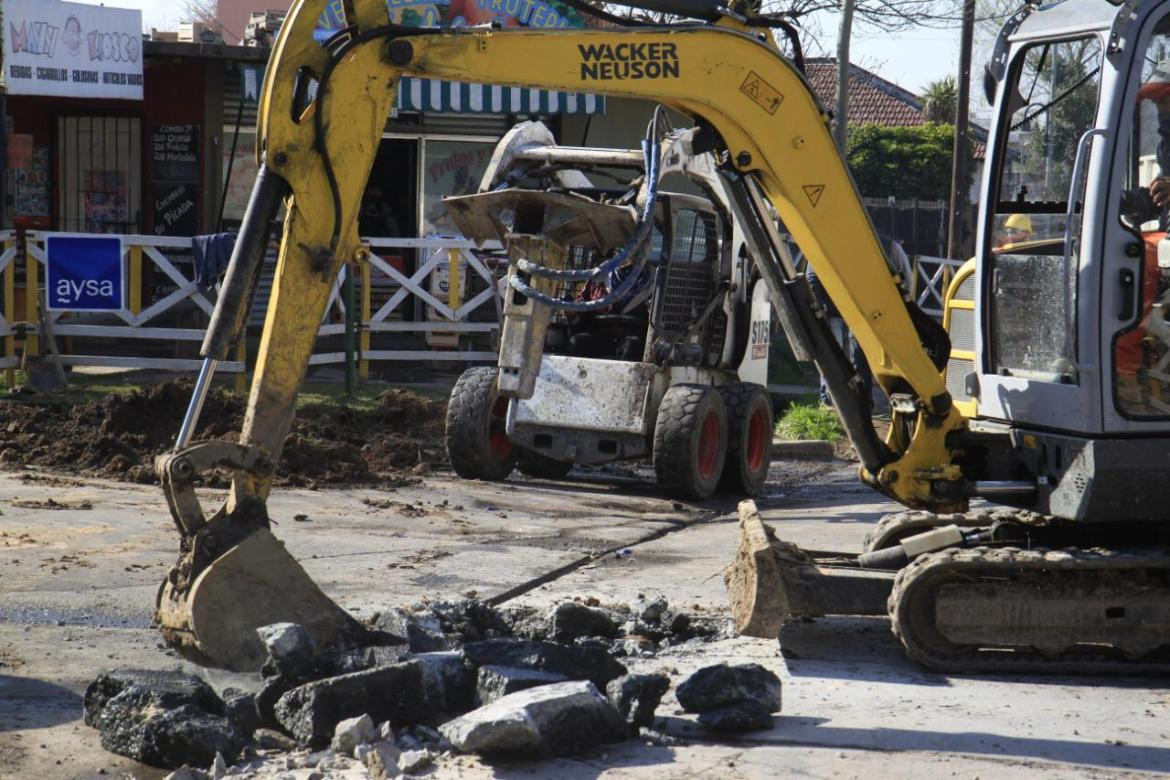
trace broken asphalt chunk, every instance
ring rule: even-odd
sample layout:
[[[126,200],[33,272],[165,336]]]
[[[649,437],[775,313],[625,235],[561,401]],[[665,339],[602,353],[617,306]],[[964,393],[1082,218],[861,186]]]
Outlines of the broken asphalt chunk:
[[[396,606],[378,615],[374,623],[374,629],[405,639],[411,652],[421,653],[453,649],[457,644],[455,640],[446,636],[438,617],[428,612],[413,612]]]
[[[701,712],[698,717],[699,722],[708,728],[718,731],[739,732],[771,729],[773,724],[772,715],[766,706],[755,700],[748,699]]]
[[[352,756],[356,747],[361,744],[367,744],[373,742],[375,735],[375,725],[371,717],[367,713],[358,717],[342,720],[336,725],[330,747],[334,751],[348,756]]]
[[[473,708],[476,691],[476,674],[459,651],[440,651],[427,653],[412,654],[404,657],[403,661],[416,661],[422,665],[425,689],[433,696],[442,700],[444,712],[450,714],[461,713]]]
[[[445,692],[433,684],[442,675],[428,675],[424,661],[414,660],[311,682],[295,688],[281,696],[275,707],[276,718],[282,727],[303,745],[320,747],[328,743],[338,721],[367,714],[379,722],[386,720],[397,726],[438,719],[445,710]]]
[[[630,735],[637,735],[641,727],[650,727],[653,723],[654,713],[670,683],[669,677],[661,674],[628,674],[611,681],[607,686],[606,693],[609,699],[625,719],[630,728]]]
[[[478,704],[482,706],[513,693],[535,687],[568,681],[566,677],[558,673],[526,668],[486,665],[479,668],[476,697]]]
[[[646,623],[657,623],[668,609],[668,601],[661,596],[651,599],[642,594],[639,594],[632,606],[631,610],[637,619]]]
[[[108,751],[157,767],[175,769],[185,766],[209,766],[219,752],[234,761],[246,744],[248,735],[226,716],[223,703],[209,686],[197,677],[177,672],[123,670],[100,675],[85,692],[84,722],[98,729],[102,746]]]
[[[227,717],[234,721],[244,733],[250,734],[260,727],[260,719],[254,694],[230,687],[223,690],[222,697]]]
[[[589,607],[574,601],[565,601],[550,610],[547,620],[548,624],[548,638],[558,643],[569,644],[579,638],[590,637],[600,637],[613,638],[617,633],[617,626],[611,615],[603,610]]]
[[[523,754],[549,757],[575,754],[604,743],[625,739],[628,735],[626,723],[610,702],[589,681],[572,681],[533,688],[508,695],[441,726],[440,731],[458,750],[489,755]]]
[[[626,669],[601,644],[591,643],[568,647],[548,642],[507,639],[494,639],[466,644],[463,650],[464,657],[474,666],[480,667],[487,665],[530,668],[560,674],[570,680],[588,680],[603,690],[609,681],[626,673]]]
[[[758,664],[750,663],[737,665],[720,664],[699,669],[677,688],[676,697],[685,711],[700,714],[699,721],[710,728],[727,731],[763,729],[771,726],[771,714],[781,710],[781,682],[776,675]]]
[[[263,626],[256,629],[256,633],[268,651],[268,656],[262,668],[263,677],[281,676],[292,681],[307,681],[321,675],[315,657],[315,648],[311,639],[303,627],[295,623],[284,622]]]

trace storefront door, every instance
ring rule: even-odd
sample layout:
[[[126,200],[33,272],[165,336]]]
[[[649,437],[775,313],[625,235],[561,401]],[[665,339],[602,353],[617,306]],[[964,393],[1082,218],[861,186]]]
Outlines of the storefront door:
[[[57,228],[67,232],[135,234],[143,232],[142,215],[142,138],[141,121],[138,117],[116,116],[64,116],[57,119]]]

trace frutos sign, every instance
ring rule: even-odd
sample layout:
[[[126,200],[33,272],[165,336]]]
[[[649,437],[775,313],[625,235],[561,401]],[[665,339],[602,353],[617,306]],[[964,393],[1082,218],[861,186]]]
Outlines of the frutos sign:
[[[580,13],[556,0],[386,0],[390,21],[396,24],[427,27],[444,25],[454,27],[470,26],[487,23],[495,23],[507,27],[555,28],[583,27],[584,23]],[[320,29],[327,34],[345,27],[343,0],[330,0],[320,21]]]
[[[0,28],[2,39],[2,82],[9,94],[137,100],[143,99],[142,11],[45,0],[0,0],[3,13]]]

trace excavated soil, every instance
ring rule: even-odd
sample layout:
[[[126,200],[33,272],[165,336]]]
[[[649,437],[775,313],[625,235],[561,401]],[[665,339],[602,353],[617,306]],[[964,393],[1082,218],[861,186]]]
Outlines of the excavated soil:
[[[124,396],[115,396],[74,405],[16,400],[0,401],[0,464],[41,467],[143,483],[156,482],[153,458],[171,448],[192,393],[192,381],[183,379],[164,383]],[[309,406],[299,410],[277,468],[276,483],[295,486],[385,484],[408,482],[411,471],[425,471],[429,466],[445,462],[442,440],[446,405],[403,390],[391,389],[382,394],[379,407],[371,411],[332,406]],[[236,439],[243,421],[244,399],[216,388],[205,403],[196,439]],[[211,482],[225,484],[221,476]]]

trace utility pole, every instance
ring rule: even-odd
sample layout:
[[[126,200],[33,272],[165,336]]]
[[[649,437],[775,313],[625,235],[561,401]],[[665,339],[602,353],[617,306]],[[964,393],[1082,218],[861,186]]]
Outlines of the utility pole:
[[[968,137],[970,90],[970,78],[975,8],[975,0],[964,0],[957,101],[954,123],[954,139],[948,228],[947,257],[954,259],[961,250],[962,238],[966,213],[968,209],[968,162],[969,144]]]
[[[8,229],[12,227],[8,219],[8,197],[14,193],[9,193],[7,185],[8,177],[7,152],[8,143],[7,120],[7,94],[0,88],[0,228]]]
[[[855,0],[842,0],[842,12],[837,51],[837,63],[838,67],[835,114],[833,133],[834,140],[843,156],[846,151],[848,122],[847,117],[850,64],[850,45],[852,21],[854,14]]]

